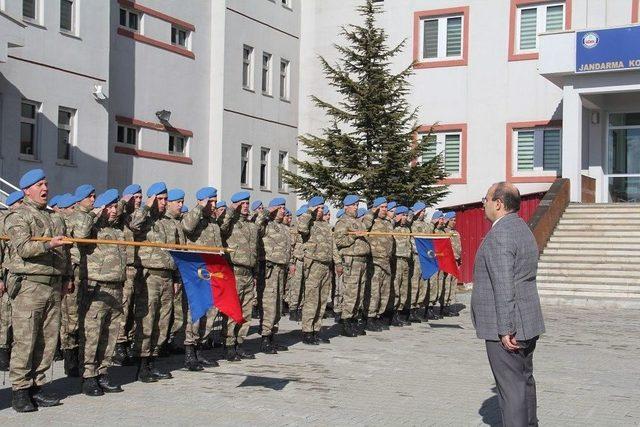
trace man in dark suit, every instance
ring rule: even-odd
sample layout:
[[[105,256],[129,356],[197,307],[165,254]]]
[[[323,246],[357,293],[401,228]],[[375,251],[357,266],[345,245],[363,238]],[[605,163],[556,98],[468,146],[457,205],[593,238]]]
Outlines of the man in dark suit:
[[[538,248],[533,235],[526,223],[517,215],[520,205],[520,194],[513,185],[502,182],[492,185],[483,200],[485,215],[492,223],[492,227],[477,252],[474,268],[474,283],[471,302],[471,316],[478,338],[485,340],[488,358],[497,387],[504,426],[537,425],[536,406],[536,389],[533,374],[533,354],[538,338],[545,330],[536,283]]]

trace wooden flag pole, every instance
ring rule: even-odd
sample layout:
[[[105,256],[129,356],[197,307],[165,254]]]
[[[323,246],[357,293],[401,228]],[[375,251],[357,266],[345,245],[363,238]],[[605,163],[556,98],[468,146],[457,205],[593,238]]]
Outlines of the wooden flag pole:
[[[70,244],[76,243],[87,244],[102,244],[128,246],[143,247],[150,247],[167,249],[188,250],[192,251],[213,252],[221,253],[224,252],[232,252],[233,250],[223,247],[207,246],[195,245],[177,244],[165,243],[142,241],[142,242],[118,240],[100,239],[93,239],[73,238],[65,237],[63,242]],[[46,242],[50,241],[52,237],[32,237],[31,240],[35,241]],[[9,236],[1,236],[0,240],[10,240]]]
[[[355,231],[346,233],[350,235],[369,236],[393,236],[416,237],[420,237],[439,238],[443,239],[445,238],[449,238],[453,235],[449,233],[404,233],[382,232],[360,232]]]

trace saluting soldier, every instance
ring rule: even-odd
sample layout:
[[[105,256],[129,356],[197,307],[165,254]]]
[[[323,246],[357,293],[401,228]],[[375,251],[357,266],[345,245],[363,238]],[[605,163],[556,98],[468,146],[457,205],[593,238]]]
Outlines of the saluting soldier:
[[[438,270],[429,280],[428,292],[425,299],[426,312],[425,313],[429,319],[438,319],[442,318],[441,313],[436,313],[435,308],[436,303],[438,302],[443,285],[444,273]],[[443,220],[443,214],[440,210],[436,210],[432,215],[431,222],[433,229],[432,233],[439,234],[443,234],[444,230],[442,226]]]
[[[308,207],[305,203],[296,212],[296,223],[291,225],[292,247],[288,283],[289,292],[288,295],[288,300],[290,315],[290,320],[295,321],[302,321],[302,310],[304,303],[304,283],[303,279],[304,261],[304,245],[302,240],[302,236],[298,233],[298,225],[300,218],[306,211]]]
[[[411,282],[411,291],[410,293],[411,303],[409,307],[405,307],[406,321],[420,323],[421,321],[418,315],[418,311],[424,304],[424,299],[428,292],[429,283],[422,279],[421,270],[415,240],[412,240],[413,257],[414,261]],[[430,224],[425,219],[425,214],[426,204],[422,202],[416,202],[411,209],[413,215],[409,223],[412,233],[432,233],[433,229]]]
[[[440,300],[441,312],[443,316],[459,316],[458,312],[451,309],[451,304],[455,302],[457,290],[457,278],[454,276],[444,272],[444,284]],[[451,243],[455,259],[458,266],[460,268],[461,260],[461,256],[462,248],[460,234],[455,230],[456,222],[456,213],[452,211],[445,213],[444,217],[445,225],[444,232],[451,234]]]
[[[402,319],[400,315],[406,308],[410,308],[411,300],[411,272],[413,260],[412,253],[412,240],[410,236],[411,230],[409,226],[407,215],[409,210],[404,206],[399,206],[395,208],[395,222],[394,233],[398,233],[394,236],[395,242],[395,260],[394,293],[395,298],[394,303],[394,309],[391,321],[391,326],[404,326],[409,324]],[[401,236],[405,234],[408,236]]]
[[[342,309],[344,288],[343,281],[344,275],[340,275],[334,274],[333,304],[333,309],[337,323],[341,319],[342,313]],[[344,209],[342,208],[336,212],[336,220],[338,220],[344,216]],[[343,263],[342,257],[336,267],[342,267]],[[332,226],[332,232],[335,232],[335,226]]]

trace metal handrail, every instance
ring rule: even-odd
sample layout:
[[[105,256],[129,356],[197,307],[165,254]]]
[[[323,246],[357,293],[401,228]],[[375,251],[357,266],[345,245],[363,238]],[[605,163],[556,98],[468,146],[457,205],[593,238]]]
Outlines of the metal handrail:
[[[13,189],[14,190],[20,190],[20,188],[19,188],[13,184],[0,177],[0,183],[1,183]]]

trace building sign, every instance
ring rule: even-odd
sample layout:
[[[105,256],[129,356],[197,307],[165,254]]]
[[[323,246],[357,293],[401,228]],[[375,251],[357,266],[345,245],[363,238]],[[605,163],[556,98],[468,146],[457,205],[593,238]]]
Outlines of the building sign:
[[[633,27],[615,28],[601,30],[576,32],[576,73],[581,73],[640,69],[640,26],[631,26]]]

